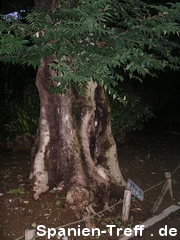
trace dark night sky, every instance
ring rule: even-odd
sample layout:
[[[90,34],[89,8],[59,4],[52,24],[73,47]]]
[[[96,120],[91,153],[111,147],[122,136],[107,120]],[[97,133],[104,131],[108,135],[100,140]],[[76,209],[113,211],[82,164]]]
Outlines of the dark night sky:
[[[34,5],[34,1],[32,0],[1,0],[0,5],[0,11],[2,14],[6,14],[16,11],[23,9],[32,8]]]

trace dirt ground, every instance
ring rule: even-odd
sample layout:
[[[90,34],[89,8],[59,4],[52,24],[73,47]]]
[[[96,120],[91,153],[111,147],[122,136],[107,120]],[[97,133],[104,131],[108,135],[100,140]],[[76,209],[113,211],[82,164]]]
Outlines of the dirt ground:
[[[122,203],[117,204],[112,210],[112,212],[104,212],[99,216],[93,218],[97,227],[103,230],[108,225],[114,224],[119,228],[123,228],[132,227],[143,222],[152,216],[151,209],[159,194],[162,187],[162,184],[148,191],[148,189],[164,180],[164,171],[170,171],[171,173],[180,165],[180,126],[173,124],[163,126],[159,125],[147,126],[143,131],[134,133],[129,136],[125,144],[118,143],[118,151],[120,164],[125,180],[129,178],[135,182],[139,187],[145,191],[144,201],[142,202],[135,200],[131,202],[131,207],[129,221],[124,225],[121,220]],[[1,149],[0,158],[0,240],[15,240],[23,239],[24,232],[24,228],[30,226],[44,225],[48,228],[54,228],[59,227],[77,220],[66,204],[65,199],[65,195],[63,192],[51,191],[42,195],[40,200],[34,201],[32,196],[33,194],[31,186],[27,181],[30,165],[28,152],[14,152]],[[158,228],[168,224],[168,227],[178,228],[180,221],[179,210],[177,213],[164,220],[159,224],[145,232],[143,237],[138,237],[133,239],[153,239],[157,240],[161,238],[157,236]],[[173,204],[177,204],[180,200],[180,171],[178,167],[172,176],[173,195],[173,201],[168,194],[156,214]],[[123,199],[123,189],[115,189],[111,194],[110,206]],[[70,237],[67,239],[100,239],[104,240],[113,239],[118,239],[117,235],[113,232],[112,238],[107,234],[103,234],[99,237]],[[68,227],[80,228],[84,228],[84,222],[72,224]],[[179,233],[180,229],[178,229],[178,235],[169,239],[179,239]],[[95,210],[98,212],[102,210],[99,205]],[[153,232],[156,232],[153,237],[148,238]],[[47,234],[46,237],[40,237],[36,239],[47,239]],[[161,237],[165,240],[169,237]]]

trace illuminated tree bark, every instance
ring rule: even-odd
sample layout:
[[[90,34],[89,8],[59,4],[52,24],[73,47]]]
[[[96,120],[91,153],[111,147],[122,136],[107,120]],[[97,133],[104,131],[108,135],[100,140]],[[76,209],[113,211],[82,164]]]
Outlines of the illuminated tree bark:
[[[47,66],[55,59],[55,55],[41,59],[36,78],[36,85],[39,93],[40,101],[40,114],[39,125],[35,142],[31,154],[31,168],[30,179],[33,179],[35,193],[33,198],[38,199],[41,193],[45,192],[53,187],[60,185],[65,187],[67,194],[66,199],[78,218],[88,216],[93,210],[93,206],[103,202],[104,208],[108,208],[111,183],[119,186],[124,186],[125,182],[120,171],[117,156],[116,145],[111,130],[111,117],[109,103],[105,92],[103,88],[90,80],[87,86],[86,95],[81,94],[77,86],[72,84],[66,94],[50,93],[48,90],[50,86],[56,87],[56,83],[50,79],[54,76],[56,76],[56,72]],[[89,221],[85,223],[88,225]]]

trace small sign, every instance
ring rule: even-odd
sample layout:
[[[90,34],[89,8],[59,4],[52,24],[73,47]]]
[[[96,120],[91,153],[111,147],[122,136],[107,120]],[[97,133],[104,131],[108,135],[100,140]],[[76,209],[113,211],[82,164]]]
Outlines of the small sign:
[[[126,186],[126,188],[130,190],[134,196],[135,196],[141,201],[143,201],[144,197],[144,193],[143,190],[138,187],[132,180],[128,179]]]

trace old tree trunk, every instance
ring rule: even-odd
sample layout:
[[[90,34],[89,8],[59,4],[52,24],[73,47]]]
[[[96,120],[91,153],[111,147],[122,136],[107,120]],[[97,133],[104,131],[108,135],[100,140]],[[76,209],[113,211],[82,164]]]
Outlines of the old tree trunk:
[[[40,101],[40,112],[39,125],[36,138],[31,154],[31,168],[30,179],[33,179],[35,193],[33,198],[38,199],[41,193],[45,192],[53,187],[63,187],[67,194],[66,199],[69,205],[73,210],[78,218],[88,216],[93,210],[94,205],[102,202],[105,208],[109,207],[108,206],[111,183],[120,186],[126,185],[120,171],[117,157],[116,146],[111,130],[110,109],[106,94],[102,87],[90,80],[87,86],[86,95],[80,94],[78,87],[73,84],[64,96],[57,93],[50,94],[48,90],[49,86],[55,86],[55,82],[50,79],[54,76],[56,76],[56,72],[47,66],[54,60],[54,56],[51,56],[41,59],[36,78],[36,85],[39,93]],[[39,6],[43,6],[44,1],[39,1]]]
[[[78,217],[82,217],[98,201],[103,202],[104,207],[108,207],[110,187],[111,183],[121,186],[125,184],[119,168],[117,157],[116,146],[111,130],[110,109],[106,95],[102,87],[91,81],[89,81],[86,95],[80,94],[76,86],[72,86],[65,95],[55,93],[53,94],[49,93],[48,88],[53,82],[49,79],[56,73],[47,66],[52,61],[51,57],[47,57],[46,59],[42,59],[36,77],[36,83],[40,98],[40,115],[38,131],[31,155],[32,161],[32,165],[30,177],[34,179],[34,198],[38,199],[40,194],[58,185],[64,186],[67,193],[67,201]]]

